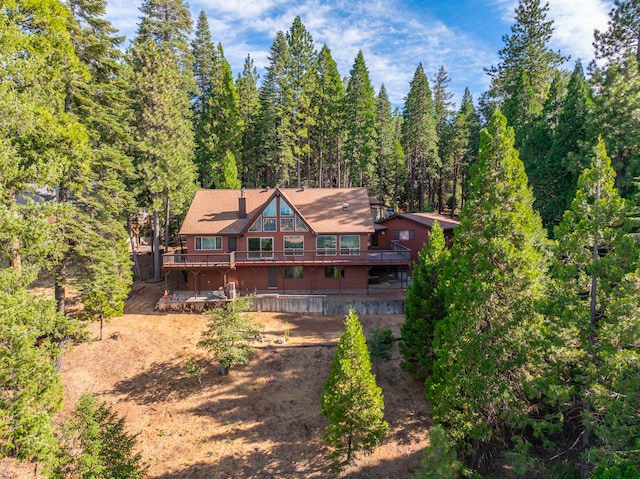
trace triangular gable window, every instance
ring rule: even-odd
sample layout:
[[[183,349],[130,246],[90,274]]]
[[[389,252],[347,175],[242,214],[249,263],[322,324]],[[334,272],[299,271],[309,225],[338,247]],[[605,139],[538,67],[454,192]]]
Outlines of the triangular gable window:
[[[252,225],[248,228],[248,232],[273,232],[277,231],[284,232],[308,232],[309,228],[301,217],[297,214],[287,201],[280,197],[274,197],[256,219]]]

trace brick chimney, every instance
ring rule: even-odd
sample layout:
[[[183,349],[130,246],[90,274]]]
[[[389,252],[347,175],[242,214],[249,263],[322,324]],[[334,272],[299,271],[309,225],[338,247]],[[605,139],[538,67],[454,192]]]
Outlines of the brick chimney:
[[[240,190],[239,207],[239,218],[243,219],[247,217],[246,204],[246,191],[244,187]]]

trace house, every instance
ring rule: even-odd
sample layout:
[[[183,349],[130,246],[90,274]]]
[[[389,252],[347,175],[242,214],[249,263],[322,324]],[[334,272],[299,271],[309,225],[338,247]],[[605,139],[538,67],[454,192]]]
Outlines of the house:
[[[434,213],[395,213],[387,218],[378,221],[375,226],[376,232],[373,242],[378,247],[382,249],[389,248],[391,244],[397,244],[410,250],[412,262],[418,263],[418,254],[427,242],[433,223],[437,220],[444,231],[444,235],[448,246],[450,247],[452,242],[454,228],[459,225],[459,221],[450,217]]]
[[[366,188],[274,188],[233,190],[201,190],[197,192],[179,232],[186,246],[183,252],[164,254],[163,267],[167,276],[180,271],[187,276],[188,289],[192,291],[214,291],[233,283],[236,291],[287,293],[367,293],[370,268],[379,265],[407,269],[411,264],[411,252],[396,241],[384,249],[371,249],[370,245],[375,229]]]

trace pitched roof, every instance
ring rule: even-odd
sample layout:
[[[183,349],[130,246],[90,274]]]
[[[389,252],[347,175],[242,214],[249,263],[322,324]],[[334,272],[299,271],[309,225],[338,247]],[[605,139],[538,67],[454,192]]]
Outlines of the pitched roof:
[[[199,190],[196,194],[183,223],[179,234],[209,234],[236,235],[245,231],[274,196],[281,195],[309,226],[311,230],[318,234],[341,233],[367,234],[375,232],[366,188],[276,188],[274,189],[245,189],[247,218],[239,218],[239,200],[242,190]]]
[[[456,219],[435,213],[395,213],[395,214],[383,220],[379,221],[379,223],[383,223],[391,219],[399,217],[406,219],[425,226],[431,227],[434,221],[438,221],[443,230],[452,230],[454,227],[459,226],[460,222]]]

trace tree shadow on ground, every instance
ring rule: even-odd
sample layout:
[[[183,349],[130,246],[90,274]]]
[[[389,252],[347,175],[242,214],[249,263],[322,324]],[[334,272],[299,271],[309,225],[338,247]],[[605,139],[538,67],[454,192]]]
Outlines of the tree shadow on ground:
[[[202,358],[194,358],[194,362],[203,372],[200,380],[204,386],[201,386],[196,375],[188,375],[187,366],[190,357],[184,356],[166,361],[153,363],[144,371],[132,377],[119,382],[114,385],[113,392],[123,395],[129,400],[142,405],[157,404],[178,401],[200,393],[205,385],[212,385],[231,381],[231,379],[219,375],[216,368]]]
[[[319,347],[305,348],[273,348],[261,349],[249,365],[231,369],[230,376],[219,376],[215,367],[208,367],[202,377],[203,389],[197,379],[186,374],[187,356],[153,364],[137,375],[116,384],[112,393],[116,393],[135,403],[163,408],[183,399],[189,399],[189,407],[173,407],[185,416],[180,420],[196,425],[204,422],[213,426],[201,431],[195,426],[191,432],[193,441],[203,445],[194,457],[185,457],[184,468],[152,476],[156,479],[261,478],[326,478],[339,477],[360,478],[408,477],[420,464],[421,448],[430,425],[428,405],[422,396],[421,385],[413,382],[397,366],[397,362],[379,364],[378,381],[385,395],[385,417],[390,424],[389,433],[382,441],[386,444],[402,446],[404,453],[396,453],[391,447],[389,455],[372,460],[364,455],[339,475],[333,471],[329,448],[322,439],[327,422],[320,414],[320,395],[335,349]],[[214,452],[208,460],[203,457],[208,446]],[[235,445],[252,444],[252,448],[233,449]]]

